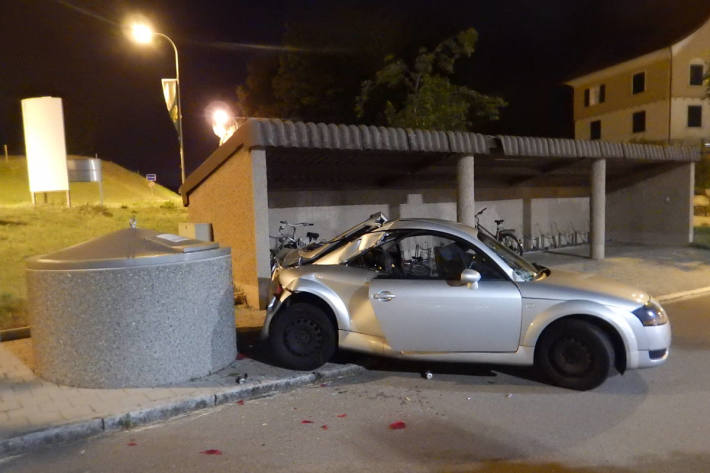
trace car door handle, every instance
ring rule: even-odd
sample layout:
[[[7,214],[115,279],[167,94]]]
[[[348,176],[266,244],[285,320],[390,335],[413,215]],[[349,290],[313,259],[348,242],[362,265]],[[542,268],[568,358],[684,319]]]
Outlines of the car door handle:
[[[383,301],[385,302],[390,301],[396,297],[397,296],[389,291],[381,291],[377,293],[372,297],[376,300]]]

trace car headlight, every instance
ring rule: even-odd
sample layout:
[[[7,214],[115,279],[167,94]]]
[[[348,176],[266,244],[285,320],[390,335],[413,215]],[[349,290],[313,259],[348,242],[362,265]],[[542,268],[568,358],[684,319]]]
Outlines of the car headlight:
[[[645,326],[656,326],[668,323],[668,318],[666,312],[658,302],[653,299],[649,299],[647,303],[632,312],[641,322]]]

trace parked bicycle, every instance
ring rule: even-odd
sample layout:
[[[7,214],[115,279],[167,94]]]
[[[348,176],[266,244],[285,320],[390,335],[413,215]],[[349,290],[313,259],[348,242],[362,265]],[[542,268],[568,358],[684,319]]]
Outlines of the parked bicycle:
[[[479,223],[479,216],[488,209],[484,208],[476,213],[475,216],[476,227],[478,231],[486,234],[498,241],[503,245],[515,253],[522,255],[523,253],[523,248],[522,244],[515,234],[513,229],[500,228],[504,221],[504,219],[495,219],[496,227],[495,233],[488,230]]]
[[[285,220],[279,222],[279,235],[270,235],[270,238],[276,240],[276,246],[270,249],[271,267],[273,268],[275,263],[292,250],[306,248],[316,243],[320,235],[315,232],[306,232],[306,240],[296,235],[298,228],[313,226],[314,223],[302,222],[291,224]]]

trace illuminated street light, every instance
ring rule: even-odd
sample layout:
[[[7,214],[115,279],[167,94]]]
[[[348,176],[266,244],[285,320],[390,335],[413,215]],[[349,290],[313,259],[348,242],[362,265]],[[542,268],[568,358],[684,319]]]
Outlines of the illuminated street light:
[[[134,41],[140,44],[149,44],[154,36],[158,36],[168,41],[172,47],[174,52],[176,77],[175,80],[176,89],[177,109],[176,126],[178,134],[180,159],[181,184],[184,184],[185,178],[184,153],[182,123],[182,112],[180,86],[178,51],[176,46],[172,39],[165,34],[153,31],[151,27],[144,23],[134,23],[130,29],[131,36]]]
[[[211,114],[211,119],[213,132],[220,138],[219,144],[221,145],[237,130],[237,124],[234,116],[225,108],[215,108]]]

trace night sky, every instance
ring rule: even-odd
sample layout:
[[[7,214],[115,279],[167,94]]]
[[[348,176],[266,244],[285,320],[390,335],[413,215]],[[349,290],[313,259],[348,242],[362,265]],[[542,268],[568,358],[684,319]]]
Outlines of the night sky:
[[[205,109],[212,101],[236,102],[235,87],[245,79],[247,62],[260,54],[276,54],[239,46],[227,51],[214,44],[228,42],[280,46],[285,23],[306,20],[318,22],[333,4],[365,11],[377,4],[422,25],[422,37],[442,39],[472,25],[480,34],[477,50],[469,62],[460,65],[457,75],[481,92],[502,95],[510,104],[499,123],[484,131],[523,135],[572,137],[571,91],[561,83],[574,75],[662,47],[691,31],[710,15],[710,0],[526,0],[446,2],[440,1],[299,0],[295,1],[179,0],[1,0],[0,19],[0,144],[7,143],[12,154],[24,154],[20,98],[49,95],[63,97],[68,153],[100,156],[142,173],[156,172],[161,183],[175,188],[179,182],[177,137],[164,105],[160,84],[161,77],[174,77],[174,64],[171,47],[161,39],[146,48],[127,41],[120,27],[130,15],[141,15],[151,21],[156,30],[170,35],[177,44],[180,58],[187,172],[193,170],[218,146],[205,114]]]

